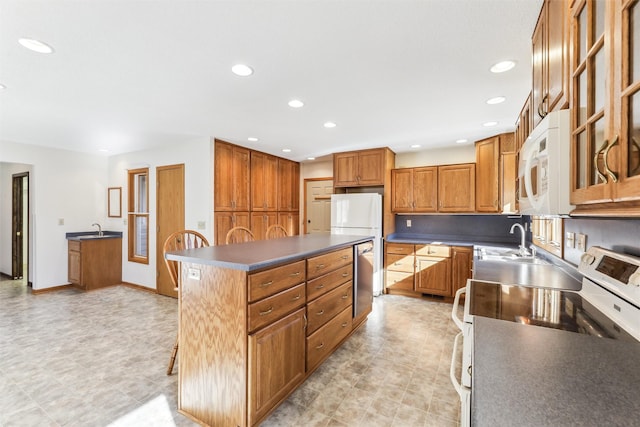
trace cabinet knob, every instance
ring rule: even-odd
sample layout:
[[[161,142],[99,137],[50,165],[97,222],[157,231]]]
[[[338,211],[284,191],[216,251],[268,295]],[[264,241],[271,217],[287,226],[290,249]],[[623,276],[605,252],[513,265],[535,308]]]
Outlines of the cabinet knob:
[[[320,310],[320,311],[315,314],[319,316],[320,316],[324,314],[324,309]]]

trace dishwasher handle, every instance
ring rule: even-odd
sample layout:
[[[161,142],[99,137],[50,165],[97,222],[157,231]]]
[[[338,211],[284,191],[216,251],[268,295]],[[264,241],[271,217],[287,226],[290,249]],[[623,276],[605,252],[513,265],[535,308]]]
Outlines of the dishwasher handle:
[[[459,339],[463,336],[463,332],[459,332],[455,337],[451,360],[450,371],[450,379],[456,391],[462,400],[465,396],[465,395],[470,393],[469,387],[463,386],[457,379],[455,375],[456,357],[458,346]]]
[[[466,293],[466,287],[464,287],[457,290],[453,304],[452,313],[451,312],[452,319],[456,325],[460,330],[461,332],[463,329],[463,322],[459,318],[457,315],[458,307],[459,307],[460,297],[463,293]]]

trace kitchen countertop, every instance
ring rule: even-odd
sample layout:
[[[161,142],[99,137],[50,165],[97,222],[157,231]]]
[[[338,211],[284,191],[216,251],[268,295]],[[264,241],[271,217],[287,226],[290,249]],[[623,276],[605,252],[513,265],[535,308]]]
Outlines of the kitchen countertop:
[[[103,235],[99,237],[98,232],[94,231],[87,231],[85,232],[70,232],[65,234],[66,239],[69,240],[79,241],[86,240],[95,240],[117,238],[122,238],[122,232],[112,231],[103,231]]]
[[[374,236],[335,235],[328,234],[307,234],[276,239],[264,240],[228,245],[214,246],[166,253],[167,259],[177,261],[209,265],[245,271],[254,271],[305,258],[329,251],[353,245],[374,239]]]
[[[471,422],[475,426],[547,426],[570,425],[592,426],[637,425],[640,410],[640,400],[636,392],[640,379],[640,371],[637,366],[640,355],[640,344],[539,327],[535,327],[476,316],[474,320],[474,349]]]
[[[579,291],[582,287],[582,280],[571,275],[566,271],[558,266],[553,264],[529,264],[513,262],[479,260],[475,258],[473,268],[473,278],[476,280],[495,282],[511,285],[532,286],[556,289],[561,289]]]

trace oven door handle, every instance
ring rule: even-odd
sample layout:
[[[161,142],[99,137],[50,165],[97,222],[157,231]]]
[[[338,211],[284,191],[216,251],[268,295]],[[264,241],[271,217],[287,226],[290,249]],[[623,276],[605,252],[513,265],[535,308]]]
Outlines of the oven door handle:
[[[461,332],[463,329],[463,322],[458,318],[457,313],[459,305],[460,300],[460,296],[464,293],[466,293],[466,287],[464,287],[457,290],[453,304],[452,313],[451,312],[452,319],[456,325],[460,330]]]
[[[455,375],[456,358],[458,347],[459,339],[463,336],[463,332],[459,332],[456,336],[454,340],[454,344],[452,353],[450,369],[450,379],[456,391],[462,400],[463,398],[471,392],[469,387],[463,386],[457,379]],[[473,339],[470,336],[469,339]]]

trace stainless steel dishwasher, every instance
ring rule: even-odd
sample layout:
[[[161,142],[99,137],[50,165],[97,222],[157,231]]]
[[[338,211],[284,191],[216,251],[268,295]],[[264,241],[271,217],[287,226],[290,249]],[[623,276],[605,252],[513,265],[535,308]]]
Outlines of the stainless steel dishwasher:
[[[374,255],[374,246],[373,241],[368,241],[363,243],[359,244],[354,247],[354,275],[353,298],[353,317],[354,319],[363,313],[371,311],[373,300]]]

